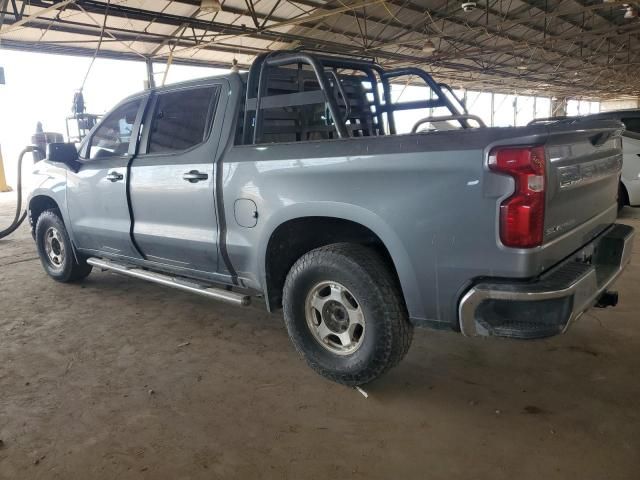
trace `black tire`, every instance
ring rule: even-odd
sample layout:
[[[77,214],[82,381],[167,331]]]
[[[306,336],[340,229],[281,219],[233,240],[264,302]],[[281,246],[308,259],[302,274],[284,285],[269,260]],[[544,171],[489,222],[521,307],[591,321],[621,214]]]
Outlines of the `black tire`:
[[[622,182],[619,183],[618,198],[618,212],[620,212],[624,207],[625,206],[629,204],[628,196],[626,190],[626,189],[622,183]]]
[[[413,331],[396,278],[379,254],[375,250],[356,244],[339,243],[318,248],[302,256],[293,266],[287,276],[283,293],[284,316],[289,335],[297,351],[315,371],[335,382],[351,386],[366,384],[379,377],[403,358],[410,347]],[[317,337],[307,319],[309,304],[307,300],[317,286],[327,282],[335,282],[346,289],[349,297],[356,301],[364,317],[360,345],[353,353],[337,354],[329,350]],[[324,322],[324,313],[316,321]]]
[[[91,272],[92,266],[83,261],[78,262],[74,254],[72,245],[66,228],[58,210],[46,210],[38,217],[35,230],[35,237],[38,253],[43,267],[49,276],[55,280],[61,282],[72,282],[81,280],[87,277]],[[58,252],[57,257],[59,261],[52,260],[47,248],[52,249],[54,256],[56,249]],[[52,235],[56,237],[48,244],[46,237]],[[51,244],[56,248],[51,248]]]

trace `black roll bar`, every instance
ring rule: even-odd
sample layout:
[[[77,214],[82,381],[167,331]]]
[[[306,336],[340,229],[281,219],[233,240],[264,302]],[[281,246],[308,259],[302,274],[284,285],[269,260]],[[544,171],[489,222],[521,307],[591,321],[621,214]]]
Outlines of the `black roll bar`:
[[[261,126],[262,114],[261,105],[262,97],[265,92],[266,83],[264,74],[269,67],[276,67],[291,64],[296,64],[305,63],[311,66],[317,78],[321,91],[325,94],[325,98],[339,138],[343,138],[348,137],[348,132],[345,124],[325,73],[323,65],[315,56],[301,52],[285,55],[267,55],[260,66],[260,71],[258,83],[258,90],[256,98],[255,112],[255,124],[253,134],[253,143],[257,144],[261,136]]]
[[[345,113],[342,120],[346,121],[350,117],[351,111],[351,105],[345,91],[341,81],[339,77],[335,68],[328,73],[334,78],[335,85],[338,91],[343,98],[345,102]]]
[[[458,112],[458,113],[463,114],[467,114],[469,113],[466,105],[464,101],[458,97],[458,96],[449,85],[442,83],[438,83],[438,84],[441,89],[441,90],[445,90],[449,92],[455,100],[459,103],[463,110],[462,112]]]
[[[415,123],[410,133],[417,133],[418,127],[426,123],[433,123],[447,121],[473,120],[478,123],[479,127],[484,127],[485,125],[481,118],[475,115],[469,114],[457,114],[453,115],[450,115],[434,117],[426,117],[419,120]]]
[[[427,72],[415,67],[409,67],[386,71],[378,64],[369,60],[308,53],[300,51],[274,51],[257,56],[251,67],[247,79],[242,138],[243,144],[257,143],[261,140],[263,112],[265,108],[263,101],[267,84],[266,73],[270,67],[276,67],[294,64],[307,64],[312,68],[333,120],[335,129],[339,138],[349,137],[349,130],[340,111],[335,93],[332,89],[324,67],[332,68],[338,90],[349,104],[338,76],[335,72],[337,68],[363,72],[371,86],[371,90],[379,134],[384,132],[383,114],[387,113],[387,123],[390,135],[397,133],[393,112],[408,109],[446,107],[463,128],[472,128],[466,119],[471,119],[463,102],[458,99],[449,86],[437,83]],[[390,80],[402,76],[418,76],[435,94],[436,98],[392,104]],[[465,113],[458,115],[458,109],[444,93],[444,89],[448,90],[463,107]],[[385,103],[381,102],[376,75],[380,78]],[[253,137],[249,138],[253,120]],[[249,114],[254,111],[254,115]]]
[[[434,104],[430,104],[430,100],[423,101],[424,106],[418,106],[413,108],[430,108],[447,107],[454,116],[457,110],[448,98],[444,95],[440,86],[428,73],[418,68],[412,67],[407,67],[382,73],[382,78],[388,81],[389,79],[402,76],[416,76],[422,79],[431,89],[435,93],[437,98],[431,100],[435,100]],[[385,102],[385,110],[389,113],[388,118],[393,117],[392,112],[398,109],[390,102]],[[459,122],[463,128],[470,128],[469,123],[463,118],[459,118]],[[420,105],[421,101],[412,102],[413,104]]]
[[[324,55],[318,56],[324,65],[328,67],[339,68],[361,71],[365,74],[371,86],[371,92],[373,96],[373,100],[376,110],[375,114],[378,122],[378,128],[382,129],[384,124],[382,115],[383,111],[377,86],[378,82],[375,74],[377,73],[381,80],[383,88],[383,94],[385,99],[385,103],[391,103],[391,93],[389,83],[383,80],[382,76],[384,69],[376,63],[368,60],[336,57]],[[388,120],[390,128],[390,133],[395,134],[395,124],[393,118],[389,116]]]

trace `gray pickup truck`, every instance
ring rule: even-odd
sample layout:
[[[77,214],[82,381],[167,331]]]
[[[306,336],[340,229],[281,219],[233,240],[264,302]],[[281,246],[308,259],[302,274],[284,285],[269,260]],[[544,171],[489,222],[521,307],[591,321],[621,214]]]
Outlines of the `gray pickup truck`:
[[[451,329],[467,335],[536,338],[559,334],[590,307],[614,305],[618,296],[608,288],[630,259],[633,229],[616,223],[618,182],[621,169],[621,123],[609,120],[588,120],[513,128],[488,128],[468,112],[449,88],[417,68],[386,70],[372,61],[288,50],[259,56],[247,74],[236,73],[149,90],[125,99],[102,120],[80,146],[51,144],[47,159],[35,166],[36,186],[29,200],[30,221],[43,267],[53,279],[64,282],[82,280],[95,266],[243,306],[259,296],[271,311],[281,308],[292,343],[313,369],[336,382],[355,386],[373,380],[402,359],[411,343],[414,326]],[[424,86],[425,97],[401,102],[393,85],[407,80]],[[411,128],[401,128],[402,119],[421,117]]]

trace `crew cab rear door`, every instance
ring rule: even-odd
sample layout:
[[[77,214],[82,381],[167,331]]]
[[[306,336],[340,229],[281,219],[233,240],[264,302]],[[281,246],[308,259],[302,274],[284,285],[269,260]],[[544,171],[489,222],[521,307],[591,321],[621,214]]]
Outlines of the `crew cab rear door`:
[[[71,225],[77,247],[91,254],[137,258],[141,258],[130,238],[130,218],[126,192],[127,176],[127,166],[134,152],[140,126],[148,95],[144,94],[132,99],[126,100],[109,113],[92,133],[81,151],[79,168],[77,172],[68,171],[67,176],[67,202]]]
[[[193,85],[164,89],[154,94],[148,109],[138,154],[131,164],[130,195],[134,240],[147,261],[181,270],[192,276],[198,273],[216,273],[218,264],[218,231],[214,192],[214,164],[226,103],[226,83],[222,80],[209,80]]]

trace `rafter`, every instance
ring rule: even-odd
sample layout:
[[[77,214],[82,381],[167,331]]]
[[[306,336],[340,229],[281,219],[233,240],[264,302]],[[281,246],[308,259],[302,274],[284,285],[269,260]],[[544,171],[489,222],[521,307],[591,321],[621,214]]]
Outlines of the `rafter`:
[[[407,0],[331,0],[325,3],[311,0],[225,0],[222,14],[204,16],[199,12],[200,0],[174,0],[165,6],[177,3],[193,7],[190,14],[178,15],[152,9],[153,1],[140,8],[125,0],[111,1],[110,17],[117,19],[105,28],[105,49],[119,44],[161,60],[171,52],[174,63],[206,51],[252,56],[277,45],[292,44],[323,51],[371,57],[389,66],[421,65],[442,78],[468,85],[480,85],[504,91],[540,90],[587,95],[608,95],[613,91],[630,94],[640,91],[640,22],[624,22],[610,14],[612,6],[617,9],[623,2],[589,3],[585,0],[484,0],[473,13],[465,14],[457,1]],[[5,32],[36,28],[42,44],[54,49],[49,32],[63,32],[86,40],[96,36],[96,24],[100,24],[107,1],[75,0],[64,5],[64,13],[52,17],[53,7],[59,8],[64,2],[51,3],[43,0],[30,0],[28,14],[21,19],[6,10],[7,0],[0,0],[6,20],[0,36],[13,37]],[[425,54],[422,47],[427,37],[440,48],[433,55]],[[291,12],[291,5],[298,5],[299,12]],[[77,12],[86,12],[91,22]]]

